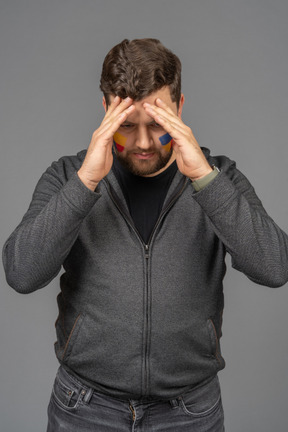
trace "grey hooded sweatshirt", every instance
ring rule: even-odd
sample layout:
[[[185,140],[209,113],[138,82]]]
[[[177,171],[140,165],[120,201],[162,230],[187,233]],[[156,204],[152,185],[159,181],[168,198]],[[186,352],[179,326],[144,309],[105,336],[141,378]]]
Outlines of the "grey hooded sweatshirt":
[[[97,391],[120,398],[157,398],[168,399],[179,395],[211,379],[226,365],[221,355],[220,344],[223,303],[223,278],[225,274],[225,253],[231,254],[233,267],[244,273],[254,282],[271,287],[281,286],[288,281],[288,238],[267,214],[246,177],[237,170],[234,162],[223,156],[211,157],[208,149],[202,149],[210,164],[218,166],[221,171],[213,181],[201,191],[195,192],[190,180],[177,171],[170,187],[161,213],[148,243],[144,243],[134,226],[120,187],[112,171],[99,184],[95,192],[88,189],[80,180],[77,174],[87,151],[62,158],[49,167],[37,184],[30,206],[23,219],[4,245],[3,260],[8,283],[19,293],[29,293],[45,286],[58,274],[62,266],[64,271],[60,279],[61,291],[58,297],[59,316],[56,322],[57,341],[54,348],[60,363],[69,371]]]

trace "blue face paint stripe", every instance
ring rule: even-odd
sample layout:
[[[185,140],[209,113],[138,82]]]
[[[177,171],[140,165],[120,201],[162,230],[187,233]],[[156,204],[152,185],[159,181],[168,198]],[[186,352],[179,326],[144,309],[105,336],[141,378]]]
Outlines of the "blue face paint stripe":
[[[166,134],[159,137],[159,139],[161,143],[162,146],[167,145],[172,139],[172,138],[169,133],[166,133]]]

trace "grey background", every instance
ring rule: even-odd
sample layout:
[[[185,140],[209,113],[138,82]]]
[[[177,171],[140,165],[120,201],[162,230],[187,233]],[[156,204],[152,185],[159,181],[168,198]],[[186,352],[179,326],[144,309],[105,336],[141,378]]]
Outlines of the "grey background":
[[[92,135],[103,116],[99,80],[103,58],[110,48],[125,38],[156,37],[178,54],[183,64],[183,91],[186,96],[183,119],[191,127],[200,145],[209,147],[213,154],[225,154],[234,159],[253,184],[269,214],[284,230],[288,231],[287,179],[288,87],[287,82],[288,2],[284,0],[216,0],[143,1],[41,0],[0,0],[1,86],[1,161],[0,177],[1,199],[1,246],[19,222],[27,208],[37,180],[50,163],[65,154],[72,154],[88,146]],[[274,290],[253,284],[243,275],[230,269],[230,258],[225,286],[225,306],[222,347],[227,366],[220,375],[227,432],[282,432],[288,429],[288,385],[287,286]],[[55,339],[54,322],[57,316],[56,296],[58,292],[58,278],[47,287],[27,296],[15,293],[7,284],[1,267],[0,340],[0,432],[38,432],[46,430],[46,411],[54,378],[58,366],[53,347]]]

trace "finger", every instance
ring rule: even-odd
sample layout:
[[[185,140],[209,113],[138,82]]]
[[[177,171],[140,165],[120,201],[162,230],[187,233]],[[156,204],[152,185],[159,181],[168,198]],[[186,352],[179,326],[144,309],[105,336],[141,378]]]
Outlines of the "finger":
[[[172,122],[166,119],[159,115],[157,115],[156,118],[157,123],[161,125],[172,137],[175,140],[182,138],[183,138],[184,134],[183,128],[181,126],[180,127],[178,123]]]
[[[168,112],[173,115],[175,115],[175,113],[173,111],[162,99],[158,98],[157,98],[155,102],[156,106],[160,106],[158,107],[162,108]]]
[[[112,118],[108,119],[103,125],[102,123],[101,129],[99,132],[104,135],[104,133],[107,137],[111,138],[121,125],[127,118],[135,109],[135,105],[131,105],[123,111],[119,113]]]
[[[117,119],[120,114],[125,112],[125,110],[131,106],[132,106],[133,100],[129,98],[127,98],[123,100],[118,105],[114,107],[113,111],[107,112],[105,116],[102,121],[101,126],[102,126],[110,125],[111,121],[112,123],[116,120],[117,122]]]
[[[146,112],[154,118],[155,118],[156,115],[159,115],[163,118],[165,118],[171,122],[176,123],[177,123],[184,126],[184,125],[181,119],[171,110],[170,111],[172,112],[168,112],[168,111],[164,109],[150,104],[146,103],[143,105]]]
[[[115,109],[120,103],[121,102],[121,98],[119,96],[115,96],[111,103],[109,104],[107,108],[106,115],[109,114],[115,110]]]
[[[102,123],[105,124],[111,120],[113,121],[116,117],[130,106],[132,105],[133,101],[134,100],[129,97],[126,97],[128,98],[122,100],[119,98],[120,99],[116,99],[116,102],[111,111],[107,112],[104,118]]]
[[[155,107],[150,106],[150,107],[146,109],[147,114],[151,116],[154,120],[156,122],[166,130],[173,138],[180,137],[179,135],[182,134],[182,137],[185,133],[185,129],[184,125],[181,120],[179,124],[178,120],[179,118],[174,115],[174,116],[166,117],[158,113],[154,108]]]
[[[147,102],[142,105],[147,106],[149,106],[153,108],[158,112],[158,111],[162,113],[162,114],[165,113],[170,116],[179,118],[177,114],[173,111],[171,107],[170,107],[164,102],[159,98],[157,98],[155,102],[155,104],[151,104],[147,103]]]
[[[183,129],[176,123],[171,122],[159,115],[155,115],[155,120],[163,129],[164,130],[169,133],[169,135],[173,138],[174,142],[183,139],[184,136]]]

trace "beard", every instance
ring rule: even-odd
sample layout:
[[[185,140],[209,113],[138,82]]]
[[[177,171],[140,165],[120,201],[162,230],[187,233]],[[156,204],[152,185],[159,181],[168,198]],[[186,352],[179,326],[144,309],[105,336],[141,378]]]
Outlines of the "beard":
[[[172,147],[171,150],[165,154],[163,154],[159,151],[153,151],[154,155],[153,160],[146,160],[136,159],[131,156],[135,151],[131,151],[127,152],[125,156],[120,153],[114,148],[116,156],[119,161],[123,167],[131,173],[137,176],[147,176],[156,173],[165,167],[168,163],[173,153]]]

